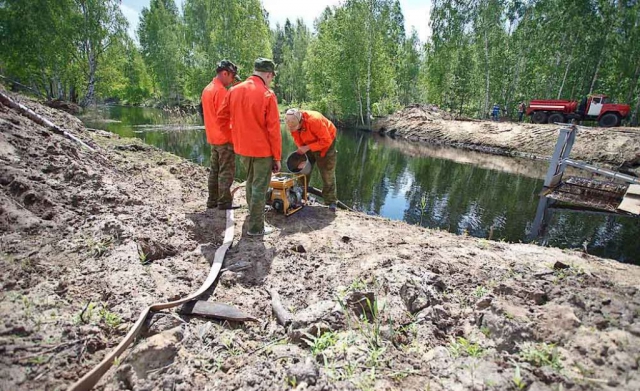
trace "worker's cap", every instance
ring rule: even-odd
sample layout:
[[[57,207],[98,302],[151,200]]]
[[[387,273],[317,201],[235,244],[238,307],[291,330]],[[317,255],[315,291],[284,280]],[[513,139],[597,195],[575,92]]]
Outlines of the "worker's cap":
[[[271,72],[275,74],[276,72],[275,70],[276,66],[274,62],[270,59],[264,58],[259,58],[255,60],[254,66],[254,70],[260,72]]]
[[[216,70],[216,74],[223,71],[227,71],[233,74],[234,74],[234,79],[238,81],[240,81],[241,80],[237,73],[238,69],[236,65],[232,62],[228,60],[223,60],[218,63]]]

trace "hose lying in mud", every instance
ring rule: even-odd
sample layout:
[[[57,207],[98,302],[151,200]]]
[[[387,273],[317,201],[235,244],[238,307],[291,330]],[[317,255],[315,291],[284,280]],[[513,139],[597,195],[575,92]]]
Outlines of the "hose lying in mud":
[[[322,191],[312,186],[308,186],[307,190],[309,194],[313,194],[317,196],[322,197]],[[342,201],[338,200],[337,205],[339,208],[351,211],[355,211],[353,209],[349,207],[345,204]]]
[[[233,210],[226,210],[226,226],[222,245],[216,250],[209,274],[206,280],[198,290],[188,296],[178,300],[165,303],[155,303],[144,309],[140,315],[137,321],[125,337],[115,349],[106,355],[102,361],[89,372],[69,388],[69,391],[87,391],[93,388],[100,379],[109,369],[114,361],[134,340],[141,330],[144,323],[148,315],[153,312],[175,307],[194,300],[207,291],[213,284],[217,278],[221,270],[225,254],[232,243],[234,235],[234,217]],[[233,189],[232,194],[239,189],[238,188]]]

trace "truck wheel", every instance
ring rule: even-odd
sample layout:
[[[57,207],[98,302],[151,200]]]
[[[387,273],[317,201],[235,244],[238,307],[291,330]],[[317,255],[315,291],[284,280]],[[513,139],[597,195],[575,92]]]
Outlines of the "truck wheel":
[[[619,125],[620,123],[620,118],[616,113],[608,112],[601,116],[598,123],[600,127],[614,127]]]
[[[562,123],[566,123],[564,115],[560,113],[552,113],[548,118],[548,123],[553,124],[557,122]]]
[[[542,111],[537,111],[532,114],[532,122],[535,123],[539,124],[546,123],[547,121],[547,113]]]

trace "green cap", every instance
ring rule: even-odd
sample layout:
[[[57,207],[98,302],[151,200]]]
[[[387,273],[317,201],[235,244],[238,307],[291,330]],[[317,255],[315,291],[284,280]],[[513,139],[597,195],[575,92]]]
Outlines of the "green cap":
[[[233,74],[234,74],[234,79],[238,81],[242,79],[237,75],[238,69],[236,65],[232,62],[228,60],[221,60],[217,65],[216,69],[216,73],[218,73],[222,71],[227,71]]]
[[[264,72],[274,72],[275,74],[275,64],[271,59],[263,58],[258,58],[257,60],[256,58],[254,65],[254,69],[255,71]]]

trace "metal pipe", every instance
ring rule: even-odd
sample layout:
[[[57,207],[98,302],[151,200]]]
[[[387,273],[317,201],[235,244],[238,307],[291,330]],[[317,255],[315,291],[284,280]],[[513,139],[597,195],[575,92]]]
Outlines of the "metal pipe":
[[[614,179],[619,179],[624,181],[628,183],[640,184],[640,178],[633,177],[629,175],[624,174],[614,171],[597,167],[581,162],[570,159],[564,159],[563,164],[582,169],[604,176],[611,177]]]

